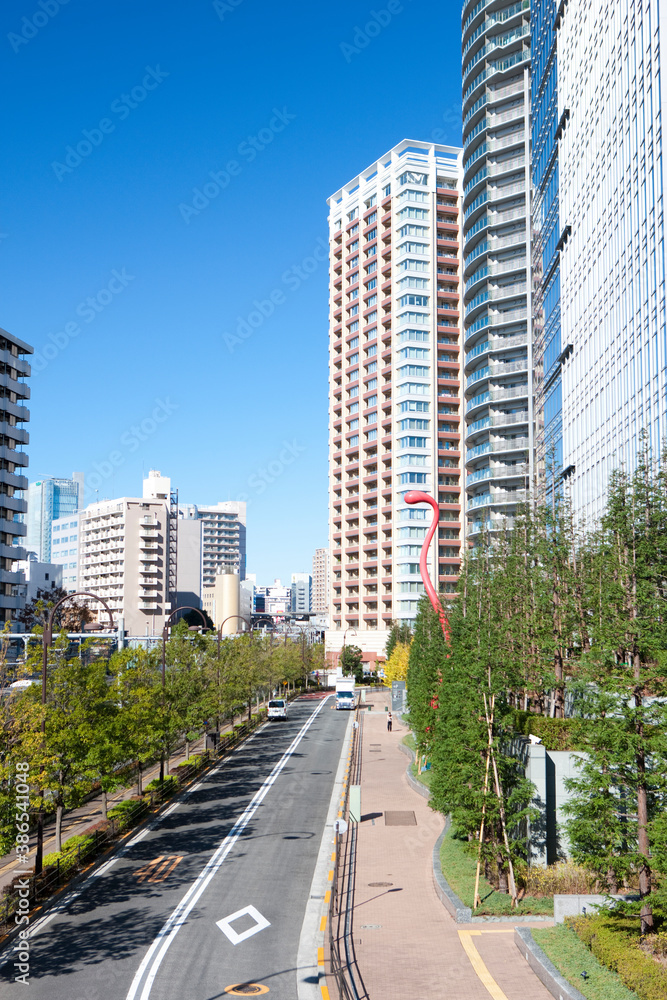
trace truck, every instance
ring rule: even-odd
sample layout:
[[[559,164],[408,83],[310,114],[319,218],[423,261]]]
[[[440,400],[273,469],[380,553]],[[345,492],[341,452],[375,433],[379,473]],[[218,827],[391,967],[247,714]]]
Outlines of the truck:
[[[355,678],[342,677],[336,679],[336,710],[353,710],[356,706],[355,683]]]

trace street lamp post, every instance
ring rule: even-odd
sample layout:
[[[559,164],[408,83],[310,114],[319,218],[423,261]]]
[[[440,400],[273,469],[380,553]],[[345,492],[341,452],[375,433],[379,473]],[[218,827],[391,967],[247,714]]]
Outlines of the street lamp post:
[[[162,653],[161,676],[163,699],[164,703],[164,697],[166,678],[166,634],[172,618],[180,611],[195,611],[202,619],[205,628],[207,628],[207,621],[201,609],[190,606],[181,606],[172,611],[166,620],[162,632]],[[164,748],[160,760],[160,773],[159,780],[163,783],[164,777]]]
[[[232,615],[226,617],[222,622],[220,627],[217,631],[217,685],[218,695],[219,697],[220,675],[220,661],[221,643],[222,631],[227,621],[235,619],[239,619],[248,625],[249,632],[252,636],[252,623],[246,618],[239,615]],[[216,716],[216,729],[219,729],[220,718],[218,713]]]
[[[44,628],[43,639],[42,668],[42,703],[43,707],[41,725],[41,731],[44,743],[46,732],[46,716],[45,712],[47,688],[48,651],[52,642],[53,625],[57,609],[67,601],[80,596],[91,598],[100,602],[108,614],[111,628],[114,628],[113,616],[109,607],[105,600],[98,595],[90,592],[76,592],[65,596],[58,600],[52,608]],[[44,820],[43,803],[43,793],[40,797],[40,807],[37,826],[37,839],[35,865],[35,874],[39,875],[42,871],[43,861]]]
[[[344,632],[344,636],[342,648],[341,653],[340,661],[342,665],[342,669],[344,669],[344,657],[346,645],[346,638],[348,631],[352,630],[356,636],[357,632],[355,628],[349,625]]]

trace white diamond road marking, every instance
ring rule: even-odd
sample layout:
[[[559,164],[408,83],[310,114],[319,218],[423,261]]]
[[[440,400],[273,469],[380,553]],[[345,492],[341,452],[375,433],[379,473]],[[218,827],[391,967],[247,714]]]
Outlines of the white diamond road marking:
[[[238,944],[262,930],[270,926],[270,922],[264,917],[259,912],[254,906],[249,905],[224,918],[216,923],[223,933],[226,935],[233,945]],[[257,922],[245,931],[239,934],[231,926],[232,922],[246,915],[251,917]]]

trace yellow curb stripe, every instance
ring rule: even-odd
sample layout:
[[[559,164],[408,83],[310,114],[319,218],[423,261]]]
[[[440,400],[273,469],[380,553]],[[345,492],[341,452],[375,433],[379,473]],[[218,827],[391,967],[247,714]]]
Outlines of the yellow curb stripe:
[[[322,995],[323,1000],[330,1000],[330,996],[327,985],[321,985],[321,989]]]
[[[324,932],[325,930],[327,919],[326,915],[325,915],[321,917],[320,928],[320,932]]]
[[[329,871],[328,876],[328,881],[331,882],[333,881],[334,873],[333,869]]]
[[[327,890],[325,894],[324,899],[325,904],[329,904],[331,897],[331,890]]]
[[[336,853],[334,850],[331,855],[331,860],[332,862],[335,861],[336,857]]]
[[[483,961],[472,940],[472,935],[478,935],[482,932],[476,931],[465,931],[459,930],[458,933],[462,945],[470,961],[477,976],[487,991],[494,1000],[508,1000],[506,995],[493,978]]]
[[[318,963],[319,967],[324,965],[324,948],[322,947],[318,947]]]

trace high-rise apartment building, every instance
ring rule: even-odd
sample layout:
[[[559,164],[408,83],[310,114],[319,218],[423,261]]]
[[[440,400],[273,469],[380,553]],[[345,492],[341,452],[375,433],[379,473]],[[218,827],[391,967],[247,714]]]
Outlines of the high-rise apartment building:
[[[310,574],[300,573],[296,573],[291,575],[291,611],[294,613],[300,613],[304,614],[311,612],[312,596],[312,578]]]
[[[667,112],[667,17],[663,4],[653,0],[590,0],[586,3],[534,4],[547,25],[552,15],[555,32],[532,72],[536,79],[546,78],[549,43],[557,54],[557,111],[549,110],[557,144],[558,225],[550,236],[559,258],[561,338],[548,355],[553,364],[558,346],[562,386],[544,397],[544,431],[562,420],[563,473],[575,512],[591,523],[602,511],[610,471],[623,465],[630,471],[635,467],[640,431],[647,430],[654,458],[659,458],[667,442],[667,345],[665,309],[665,116]],[[546,327],[550,304],[544,310]],[[549,371],[546,348],[544,368]]]
[[[78,585],[80,513],[75,513],[53,520],[51,527],[51,558],[53,563],[62,567],[62,575],[61,586],[68,591],[75,591]]]
[[[482,0],[467,0],[462,10],[463,92],[463,242],[467,527],[467,534],[474,543],[484,529],[494,530],[512,522],[512,515],[533,483],[533,405],[530,261],[530,0],[487,3]]]
[[[312,612],[319,614],[327,614],[329,602],[329,550],[325,548],[317,548],[313,557],[312,576]]]
[[[335,655],[346,635],[371,658],[383,652],[392,620],[413,621],[423,586],[419,572],[419,555],[432,510],[404,504],[405,493],[416,488],[437,496],[440,507],[440,527],[429,556],[431,577],[446,592],[454,590],[459,567],[461,527],[460,262],[460,149],[405,139],[328,199],[330,234],[330,625],[326,646]]]
[[[84,476],[80,473],[74,473],[72,479],[45,478],[29,485],[26,496],[27,503],[26,526],[27,524],[26,548],[36,554],[39,561],[51,563],[52,523],[59,518],[76,513],[83,505]]]
[[[188,504],[179,506],[179,517],[187,519],[199,519],[202,523],[202,587],[213,587],[218,573],[233,571],[238,574],[242,582],[246,575],[246,503],[242,501],[224,501],[214,505],[202,505]]]
[[[29,420],[29,411],[23,402],[30,397],[30,390],[25,381],[30,374],[30,365],[25,356],[33,353],[33,348],[6,331],[0,328],[0,380],[2,387],[0,391],[0,444],[2,448],[0,475],[0,620],[10,620],[14,611],[23,606],[24,600],[18,589],[23,582],[23,575],[15,569],[14,562],[26,558],[26,548],[16,543],[26,534],[26,525],[15,519],[26,513],[27,505],[21,493],[28,488],[28,479],[20,473],[28,463],[28,457],[23,448],[29,441],[28,431],[21,426]]]

